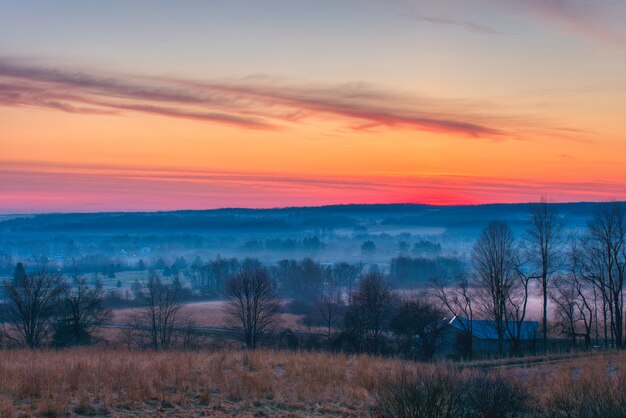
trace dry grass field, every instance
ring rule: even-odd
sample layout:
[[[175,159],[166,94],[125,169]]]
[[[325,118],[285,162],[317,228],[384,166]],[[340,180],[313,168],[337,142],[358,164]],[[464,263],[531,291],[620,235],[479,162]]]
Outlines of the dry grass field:
[[[365,414],[372,401],[369,391],[381,374],[403,367],[401,362],[390,360],[373,361],[366,357],[349,357],[324,354],[261,351],[255,352],[223,351],[211,353],[176,352],[131,352],[120,350],[99,350],[94,347],[61,351],[39,351],[17,350],[0,352],[0,416],[28,415],[99,414],[122,416],[146,415],[193,416],[204,413],[220,416],[263,414],[270,415],[307,416],[314,415],[359,416]]]
[[[494,376],[512,383],[522,394],[529,416],[568,416],[568,406],[575,412],[569,416],[603,416],[583,412],[581,405],[593,405],[602,413],[602,405],[610,402],[613,408],[623,408],[626,397],[625,353],[613,354],[553,363],[548,366],[509,368],[503,372],[487,372],[443,364],[431,365],[365,356],[347,356],[338,354],[268,351],[165,352],[133,351],[90,347],[58,351],[0,350],[0,417],[82,415],[133,416],[363,416],[390,415],[389,405],[397,395],[399,376],[414,376],[418,388],[450,390],[441,381],[461,382],[481,376]],[[480,398],[498,395],[490,392]],[[390,402],[389,393],[393,393],[394,397]]]
[[[186,303],[181,311],[181,316],[187,315],[193,322],[196,326],[207,327],[227,327],[233,325],[228,322],[228,318],[226,314],[225,301],[203,301],[203,302]],[[280,313],[277,318],[277,323],[283,329],[290,329],[294,331],[301,331],[305,332],[311,330],[300,322],[301,315],[285,313]],[[128,308],[124,309],[113,310],[113,315],[112,322],[118,324],[124,323],[139,308]],[[315,332],[319,329],[314,328]]]

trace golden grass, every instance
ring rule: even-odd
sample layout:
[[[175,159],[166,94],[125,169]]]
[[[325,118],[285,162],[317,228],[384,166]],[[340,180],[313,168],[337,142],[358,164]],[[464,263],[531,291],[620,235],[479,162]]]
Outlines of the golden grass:
[[[392,359],[324,353],[261,351],[170,352],[130,351],[97,347],[87,347],[56,351],[0,350],[0,417],[25,416],[57,416],[66,414],[132,416],[195,416],[204,413],[214,416],[252,416],[257,413],[273,416],[369,416],[376,401],[376,391],[382,381],[387,381],[407,371],[441,367],[458,370],[451,365],[428,365]],[[535,409],[561,414],[569,405],[574,412],[580,411],[582,401],[601,403],[607,397],[625,396],[625,352],[541,367],[510,369],[505,370],[508,378],[523,382]],[[453,372],[465,375],[482,372],[465,370]],[[587,386],[595,384],[597,389],[585,391]]]
[[[401,362],[394,360],[375,360],[365,357],[350,357],[329,354],[268,351],[220,351],[211,353],[128,351],[90,347],[56,351],[41,351],[19,350],[0,351],[0,416],[10,416],[14,413],[55,416],[67,413],[91,414],[152,414],[160,411],[164,414],[195,415],[203,410],[228,415],[257,410],[299,412],[303,415],[314,413],[362,416],[372,403],[369,390],[378,377],[392,368],[400,368]]]
[[[196,326],[209,327],[226,327],[231,326],[229,319],[226,313],[225,301],[205,301],[203,302],[194,302],[185,304],[181,312],[181,316],[188,316]],[[303,325],[300,321],[302,316],[288,313],[280,313],[277,318],[277,324],[279,324],[281,329],[290,329],[294,331],[299,331],[306,332],[309,328]],[[137,312],[138,308],[126,308],[113,311],[113,323],[121,324],[132,317],[133,313]]]

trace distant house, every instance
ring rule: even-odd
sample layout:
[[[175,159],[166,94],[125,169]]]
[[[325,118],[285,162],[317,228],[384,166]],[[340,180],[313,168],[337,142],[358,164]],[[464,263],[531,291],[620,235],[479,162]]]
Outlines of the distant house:
[[[489,320],[472,320],[471,323],[465,318],[455,316],[448,320],[446,330],[444,331],[442,348],[445,355],[462,355],[467,341],[467,330],[471,329],[472,339],[472,346],[474,354],[488,354],[497,353],[498,349],[498,336],[495,321]],[[519,326],[519,334],[518,331],[518,323],[513,321],[506,321],[504,324],[504,348],[505,352],[510,352],[513,346],[512,342],[519,335],[520,347],[522,351],[534,351],[536,347],[536,343],[539,333],[539,321],[523,321]]]

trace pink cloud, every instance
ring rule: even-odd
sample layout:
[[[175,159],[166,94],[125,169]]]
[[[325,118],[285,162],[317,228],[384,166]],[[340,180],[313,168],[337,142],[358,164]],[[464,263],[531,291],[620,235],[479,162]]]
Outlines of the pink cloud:
[[[624,23],[626,16],[626,5],[623,1],[553,0],[488,0],[488,2],[498,7],[511,8],[517,12],[521,12],[550,25],[561,31],[583,38],[602,43],[626,52],[626,27]]]
[[[348,127],[358,130],[381,128],[442,132],[463,136],[497,139],[518,138],[529,123],[528,118],[497,117],[488,105],[405,95],[365,83],[349,83],[337,85],[296,85],[269,78],[250,78],[241,80],[195,81],[181,79],[120,75],[112,76],[48,68],[0,58],[0,106],[31,106],[73,113],[104,114],[118,114],[137,112],[223,124],[245,128],[274,130],[283,129],[307,122],[313,116],[322,115],[336,119]]]
[[[461,204],[529,202],[543,195],[549,195],[557,201],[597,201],[611,198],[626,199],[623,184],[612,182],[573,182],[527,181],[516,179],[497,179],[462,176],[408,177],[394,178],[375,176],[332,177],[292,176],[268,173],[251,173],[196,171],[178,169],[57,165],[3,162],[0,166],[0,213],[79,211],[120,211],[198,209],[225,207],[271,207],[357,203],[406,203]]]

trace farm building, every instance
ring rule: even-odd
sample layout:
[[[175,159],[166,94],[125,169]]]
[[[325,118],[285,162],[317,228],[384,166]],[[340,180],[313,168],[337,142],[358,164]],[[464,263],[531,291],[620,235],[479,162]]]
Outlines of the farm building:
[[[489,320],[472,320],[471,322],[466,318],[454,316],[446,321],[447,326],[443,333],[443,341],[442,348],[446,355],[463,355],[467,349],[468,336],[471,329],[473,353],[480,354],[486,355],[498,352],[498,337],[495,321]],[[509,352],[513,351],[515,338],[519,338],[519,347],[522,352],[533,352],[536,348],[536,344],[539,334],[539,322],[535,321],[524,321],[519,323],[512,321],[505,321],[504,326],[504,348],[505,352]]]

